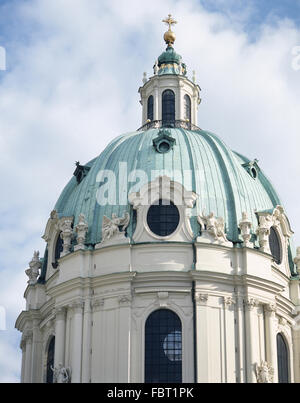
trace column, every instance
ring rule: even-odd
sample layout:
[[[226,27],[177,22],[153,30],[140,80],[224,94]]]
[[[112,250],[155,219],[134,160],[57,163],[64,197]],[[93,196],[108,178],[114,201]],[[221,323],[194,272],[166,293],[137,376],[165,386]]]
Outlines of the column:
[[[25,368],[24,381],[25,383],[29,383],[31,382],[31,378],[32,358],[32,331],[26,331],[25,335],[26,345],[26,351]]]
[[[276,383],[278,382],[278,374],[277,351],[276,328],[275,320],[276,316],[276,304],[271,303],[264,306],[265,316],[266,338],[266,360],[271,367],[273,368],[274,372],[274,378],[273,382]]]
[[[64,366],[65,362],[65,343],[66,321],[66,309],[63,307],[59,307],[61,308],[56,308],[55,313],[56,318],[55,321],[55,348],[54,367],[57,368],[60,364]]]
[[[124,383],[130,383],[131,363],[131,295],[127,294],[118,297],[119,305],[119,328],[118,347],[119,355],[118,359],[119,363],[117,371],[117,382]]]
[[[85,302],[84,306],[83,327],[83,336],[82,359],[82,383],[89,383],[91,380],[91,343],[92,321],[92,314],[91,301],[89,297]]]
[[[34,383],[40,383],[42,380],[42,343],[40,331],[39,326],[39,319],[33,319],[33,329],[32,350],[32,367],[31,382]]]
[[[159,101],[158,96],[159,98],[158,88],[156,85],[154,88],[154,117],[153,115],[154,120],[158,120],[160,119],[159,116]]]
[[[25,370],[26,354],[26,341],[22,338],[21,344],[22,354],[22,359],[21,376],[21,383],[24,383]]]
[[[184,111],[182,106],[183,102],[183,93],[182,89],[183,87],[183,83],[179,81],[178,90],[175,92],[177,92],[176,97],[175,114],[175,119],[178,120],[184,120]]]
[[[227,383],[233,383],[237,382],[236,359],[236,341],[235,318],[235,308],[236,300],[231,296],[223,296],[224,310],[224,356],[225,360],[224,365],[225,366],[224,381]]]
[[[206,294],[196,293],[195,297],[196,301],[196,332],[197,354],[197,367],[198,371],[197,382],[200,383],[205,383],[209,382],[209,354],[208,349],[209,345],[208,324],[208,309],[207,304],[209,296]]]
[[[255,357],[255,353],[256,335],[255,331],[256,327],[255,325],[256,317],[256,309],[255,309],[258,305],[258,301],[253,298],[248,298],[245,302],[245,309],[246,339],[246,359],[247,379],[247,383],[257,383],[256,375],[256,371],[255,364],[256,366]]]
[[[236,331],[237,347],[238,351],[237,358],[237,377],[239,383],[246,383],[246,361],[245,330],[245,323],[244,306],[244,302],[243,298],[239,292],[237,298],[237,316]]]
[[[82,350],[83,316],[83,308],[84,304],[82,300],[74,302],[71,306],[73,313],[73,317],[72,348],[71,356],[72,370],[72,380],[71,378],[72,383],[81,383],[81,368]]]

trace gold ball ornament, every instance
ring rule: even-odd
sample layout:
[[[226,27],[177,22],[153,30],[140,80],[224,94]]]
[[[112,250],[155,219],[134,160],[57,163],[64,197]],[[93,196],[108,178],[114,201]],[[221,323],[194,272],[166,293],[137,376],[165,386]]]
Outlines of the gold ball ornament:
[[[173,45],[176,39],[176,35],[171,30],[167,30],[169,31],[165,32],[164,37],[164,41],[165,39],[166,44],[171,45]]]

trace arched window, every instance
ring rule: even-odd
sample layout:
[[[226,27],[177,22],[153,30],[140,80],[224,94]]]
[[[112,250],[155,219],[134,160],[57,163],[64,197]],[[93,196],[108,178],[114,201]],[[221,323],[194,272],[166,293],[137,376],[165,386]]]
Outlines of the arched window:
[[[278,382],[281,383],[288,383],[289,381],[289,368],[288,370],[289,364],[288,349],[285,341],[283,336],[279,333],[277,336],[277,347],[278,369]]]
[[[273,254],[274,259],[277,264],[281,264],[282,260],[282,254],[280,240],[277,231],[273,228],[275,227],[271,227],[270,232],[269,239],[269,243],[272,256]]]
[[[187,121],[191,122],[191,100],[189,96],[187,95],[185,95],[184,98],[184,119],[189,120]]]
[[[168,127],[174,127],[175,123],[175,95],[173,91],[171,90],[165,90],[162,95],[162,120],[163,126]]]
[[[161,309],[153,312],[147,319],[145,329],[145,383],[182,383],[182,327],[180,319],[174,312],[167,309]]]
[[[46,383],[53,383],[53,372],[52,368],[54,368],[54,362],[55,344],[55,337],[53,336],[50,341],[48,348],[47,354],[47,358],[46,377]]]
[[[161,236],[166,236],[170,235],[177,229],[180,219],[180,217],[178,209],[172,202],[168,200],[164,200],[160,199],[157,204],[151,205],[148,211],[147,216],[147,223],[151,231],[155,234]]]
[[[153,105],[154,99],[153,101],[153,96],[151,96],[153,95],[149,96],[147,104],[147,119],[151,121],[153,121],[154,116],[153,111]]]

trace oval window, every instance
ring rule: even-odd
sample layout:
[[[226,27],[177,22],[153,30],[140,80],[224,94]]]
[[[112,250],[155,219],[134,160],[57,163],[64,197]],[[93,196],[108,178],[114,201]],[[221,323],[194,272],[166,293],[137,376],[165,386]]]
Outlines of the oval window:
[[[271,227],[270,232],[269,239],[269,243],[270,249],[274,259],[277,264],[281,264],[282,260],[282,256],[281,245],[279,237],[277,231],[273,228],[275,227]]]
[[[155,234],[161,236],[167,236],[173,233],[177,228],[179,223],[180,217],[178,208],[169,200],[164,200],[160,199],[158,203],[151,205],[148,211],[147,218],[147,223],[151,231]]]

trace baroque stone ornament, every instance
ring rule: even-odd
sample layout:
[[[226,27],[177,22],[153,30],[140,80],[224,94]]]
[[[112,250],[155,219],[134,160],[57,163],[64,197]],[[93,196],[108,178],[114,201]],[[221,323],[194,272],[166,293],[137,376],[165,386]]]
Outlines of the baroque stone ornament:
[[[246,247],[252,247],[254,246],[250,243],[251,233],[251,228],[252,224],[250,220],[249,220],[246,212],[243,212],[242,215],[242,219],[239,223],[239,227],[241,231],[241,235],[243,239],[245,248]]]
[[[204,304],[207,303],[209,296],[208,294],[198,293],[197,292],[195,297],[196,301],[200,303],[200,304]]]
[[[31,285],[35,285],[39,276],[41,267],[42,267],[42,263],[40,262],[39,255],[39,251],[34,251],[34,255],[30,263],[29,264],[29,270],[28,268],[25,272],[28,277],[29,277],[28,284]]]
[[[294,258],[294,262],[297,268],[298,273],[300,269],[300,247],[297,247],[296,253],[296,257]]]
[[[202,231],[201,237],[197,238],[199,242],[208,242],[226,245],[227,246],[231,246],[231,244],[228,240],[226,236],[225,229],[225,220],[221,217],[215,217],[213,212],[206,216],[205,214],[205,210],[203,210],[202,215],[198,215],[198,223],[201,225]]]
[[[154,75],[157,75],[159,70],[158,64],[158,60],[155,61],[154,70]]]
[[[80,249],[84,249],[85,248],[84,244],[86,239],[86,235],[88,230],[88,225],[86,221],[85,216],[82,214],[80,214],[78,223],[75,228],[75,230],[77,234],[77,244],[74,249],[75,251]]]
[[[102,230],[102,241],[100,244],[96,245],[96,249],[103,246],[107,244],[120,243],[124,243],[129,241],[125,236],[125,231],[129,224],[130,220],[130,216],[127,211],[122,217],[118,217],[114,212],[111,219],[103,215]]]
[[[261,251],[267,253],[271,253],[269,245],[269,238],[271,226],[272,227],[276,228],[284,237],[286,239],[290,238],[293,234],[289,222],[282,206],[277,205],[271,214],[266,212],[255,212],[259,220],[259,225],[257,228],[256,233],[258,237],[260,248]]]
[[[270,229],[272,225],[272,221],[271,216],[261,216],[259,220],[259,225],[257,228],[256,233],[258,237],[261,252],[270,253],[269,242]]]
[[[224,298],[223,296],[224,305],[226,309],[228,309],[237,302],[236,301],[232,296],[225,296]]]
[[[60,235],[63,240],[63,250],[61,254],[62,257],[66,255],[70,252],[72,235],[73,235],[72,225],[73,221],[73,217],[62,217],[60,221],[60,229],[61,233]]]
[[[54,383],[70,383],[71,381],[71,370],[70,368],[66,368],[60,363],[57,368],[50,367],[53,372],[54,378]]]
[[[262,361],[260,366],[258,365],[256,365],[256,371],[257,383],[273,383],[274,377],[274,370],[272,366],[265,361]]]
[[[257,299],[250,297],[245,300],[245,305],[247,306],[248,310],[250,310],[254,309],[254,308],[259,306],[259,301]]]

